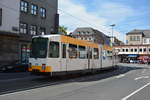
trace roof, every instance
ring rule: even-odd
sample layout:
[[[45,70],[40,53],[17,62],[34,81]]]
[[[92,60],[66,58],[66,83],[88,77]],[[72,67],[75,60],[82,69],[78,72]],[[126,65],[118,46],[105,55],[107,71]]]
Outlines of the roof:
[[[132,30],[132,31],[127,33],[127,35],[131,35],[138,34],[142,34],[143,36],[143,32],[144,31],[140,30],[134,29],[136,30]]]
[[[144,37],[146,38],[150,38],[150,30],[144,30],[143,34],[144,32]]]
[[[140,34],[144,35],[145,38],[150,38],[150,30],[140,30],[134,29],[136,30],[132,30],[132,31],[127,33],[127,35],[129,35]]]

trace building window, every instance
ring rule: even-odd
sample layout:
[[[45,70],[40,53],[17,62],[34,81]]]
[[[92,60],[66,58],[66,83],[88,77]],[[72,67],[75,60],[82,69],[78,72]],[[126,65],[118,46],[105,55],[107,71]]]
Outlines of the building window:
[[[81,33],[79,30],[78,34],[80,35]]]
[[[149,51],[150,53],[150,49],[149,47]]]
[[[38,9],[38,7],[36,5],[32,4],[31,7],[31,14],[33,15],[37,15]]]
[[[126,49],[126,52],[128,52],[128,49]]]
[[[46,9],[44,8],[40,8],[40,14],[42,18],[46,18]]]
[[[20,33],[27,34],[27,24],[25,23],[20,23]]]
[[[147,43],[147,39],[144,39],[144,43]]]
[[[24,1],[21,1],[20,6],[20,10],[23,12],[27,12],[28,10],[28,2]]]
[[[32,35],[36,35],[37,33],[37,26],[33,25],[31,25],[30,28],[30,34]]]
[[[133,52],[133,49],[131,49],[131,52]]]
[[[86,32],[83,32],[83,34],[86,34]]]
[[[46,33],[46,29],[42,27],[41,26],[40,31],[41,35],[45,35]]]
[[[134,49],[135,52],[137,52],[137,49]]]
[[[137,36],[137,41],[140,41],[140,36]]]
[[[132,41],[133,40],[131,35],[130,37],[130,41]]]

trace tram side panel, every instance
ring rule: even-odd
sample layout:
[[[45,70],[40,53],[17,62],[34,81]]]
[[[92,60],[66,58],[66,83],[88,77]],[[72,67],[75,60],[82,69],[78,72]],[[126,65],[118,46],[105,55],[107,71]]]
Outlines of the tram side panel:
[[[102,68],[108,68],[113,66],[113,59],[112,55],[110,55],[106,54],[109,53],[105,50],[102,51],[102,57],[101,55],[102,61]]]

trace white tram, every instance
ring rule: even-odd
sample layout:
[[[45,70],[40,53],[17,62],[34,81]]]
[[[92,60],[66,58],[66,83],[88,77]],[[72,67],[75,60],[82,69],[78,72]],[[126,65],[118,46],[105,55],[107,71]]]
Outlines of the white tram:
[[[34,36],[32,40],[32,45],[31,56],[29,60],[30,64],[29,69],[29,71],[35,74],[48,75],[46,74],[53,75],[57,74],[76,73],[80,73],[91,72],[99,70],[106,68],[113,67],[116,65],[116,61],[115,58],[117,58],[113,56],[112,48],[110,46],[106,45],[101,45],[94,43],[88,42],[83,40],[79,40],[71,37],[60,35],[45,35],[43,36]]]

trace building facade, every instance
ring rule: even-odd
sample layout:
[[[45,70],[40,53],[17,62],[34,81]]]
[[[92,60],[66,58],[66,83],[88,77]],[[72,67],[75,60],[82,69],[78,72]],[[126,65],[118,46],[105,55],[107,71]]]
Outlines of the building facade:
[[[81,28],[77,28],[74,32],[72,32],[71,36],[72,36],[79,39],[84,40],[91,42],[94,42],[100,44],[105,44],[110,45],[110,40],[108,36],[107,36],[103,33],[97,30],[90,27],[79,27]]]
[[[146,44],[150,44],[150,30],[136,30],[138,29],[134,30],[130,32],[129,31],[126,35],[127,45],[139,45]]]
[[[0,7],[0,31],[10,32],[15,33],[19,33],[19,25],[20,9],[20,2],[17,1],[19,0],[10,0],[12,1],[8,0],[1,0]]]
[[[115,46],[114,48],[116,52],[117,55],[120,56],[123,62],[126,61],[124,62],[131,60],[138,60],[139,56],[140,57],[150,58],[150,44],[144,44],[146,45],[142,44],[144,45],[129,45]]]
[[[30,47],[32,36],[37,35],[51,34],[55,34],[58,33],[59,21],[59,16],[57,11],[58,5],[58,0],[1,0],[0,7],[0,42],[1,46],[0,53],[1,53],[0,58],[0,63],[1,65],[4,61],[5,62],[9,63],[19,61],[24,63],[28,62],[28,60],[30,53]]]
[[[124,43],[115,37],[110,37],[110,40],[113,46],[117,46],[124,45]]]

